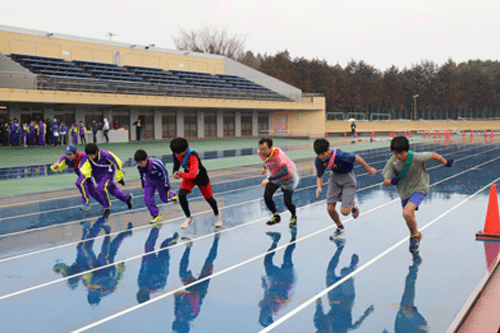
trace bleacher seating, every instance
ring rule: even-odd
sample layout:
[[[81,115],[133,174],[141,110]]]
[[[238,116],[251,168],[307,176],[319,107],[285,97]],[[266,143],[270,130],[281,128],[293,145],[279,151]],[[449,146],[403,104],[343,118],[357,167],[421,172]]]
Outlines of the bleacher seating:
[[[11,59],[17,62],[32,72],[37,75],[37,85],[38,89],[130,94],[217,98],[289,101],[289,99],[253,82],[239,76],[220,74],[214,75],[207,73],[178,70],[166,70],[158,68],[135,66],[119,66],[115,64],[77,60],[69,61],[59,58],[54,58],[20,54],[10,54]]]

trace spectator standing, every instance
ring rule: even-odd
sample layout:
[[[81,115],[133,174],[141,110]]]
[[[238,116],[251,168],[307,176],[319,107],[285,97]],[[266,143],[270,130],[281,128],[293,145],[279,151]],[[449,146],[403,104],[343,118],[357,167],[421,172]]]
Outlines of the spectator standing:
[[[84,125],[82,121],[80,121],[79,124],[79,130],[80,140],[82,144],[86,144],[86,139],[85,134],[86,130]]]
[[[68,144],[68,127],[63,120],[60,125],[60,136],[61,144],[66,145]]]
[[[9,129],[9,125],[6,121],[5,124],[2,120],[2,127],[3,125],[2,132],[2,144],[5,148],[6,147],[9,145],[9,138],[10,134]]]
[[[104,118],[103,123],[103,128],[102,126],[103,132],[103,133],[106,139],[106,143],[109,143],[109,139],[108,135],[110,127],[110,125],[107,119],[108,118]]]
[[[136,125],[136,140],[139,141],[141,140],[141,136],[142,126],[141,120],[139,117],[136,122],[133,123],[133,125]]]
[[[93,142],[93,143],[97,143],[97,140],[96,135],[97,137],[98,126],[96,120],[93,120],[92,123]]]

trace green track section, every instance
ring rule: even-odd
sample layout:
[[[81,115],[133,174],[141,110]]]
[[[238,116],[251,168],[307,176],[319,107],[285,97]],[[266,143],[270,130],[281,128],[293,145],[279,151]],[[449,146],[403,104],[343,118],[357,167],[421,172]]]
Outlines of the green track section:
[[[0,197],[5,196],[42,192],[75,187],[76,176],[72,173],[59,175],[9,180],[0,181]],[[0,167],[9,167],[44,164],[48,164],[56,162],[64,152],[64,147],[50,147],[46,148],[0,148]],[[160,156],[170,154],[169,141],[151,142],[104,144],[97,145],[103,149],[109,150],[122,159],[133,157],[134,152],[138,149],[145,149],[150,156]],[[190,140],[190,147],[198,151],[209,151],[248,148],[258,147],[258,138],[238,138],[236,139],[220,139]],[[286,154],[292,159],[305,158],[314,158],[315,156],[312,146],[314,139],[287,139],[273,138],[274,146],[291,148]],[[255,164],[256,168],[260,168],[262,162],[256,154],[248,156],[231,157],[207,160],[202,160],[204,166],[209,170]],[[344,151],[350,152],[385,147],[389,147],[389,140],[385,139],[370,143],[359,143],[353,144],[349,140],[332,142],[332,146],[338,143],[340,148]],[[126,182],[139,179],[139,173],[135,167],[124,168]],[[167,170],[172,171],[172,164],[166,164]],[[78,150],[84,150],[84,145],[78,145]],[[417,142],[423,140],[413,140]]]

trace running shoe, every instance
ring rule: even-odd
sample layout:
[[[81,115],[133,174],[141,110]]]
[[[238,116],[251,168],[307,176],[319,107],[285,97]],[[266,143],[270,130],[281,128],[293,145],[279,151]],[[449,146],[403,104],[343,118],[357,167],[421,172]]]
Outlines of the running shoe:
[[[296,216],[292,216],[290,219],[289,227],[292,227],[297,226],[297,218]]]
[[[187,229],[193,222],[193,218],[191,217],[186,217],[185,221],[184,222],[181,226],[181,229]]]
[[[149,223],[151,224],[155,224],[159,222],[162,218],[162,216],[163,215],[159,214],[157,216],[152,219]]]
[[[171,190],[171,192],[170,190],[168,194],[169,196],[169,202],[172,201],[177,204],[179,201],[179,199],[175,192]]]
[[[223,222],[220,214],[216,215],[215,216],[215,226],[216,228],[220,228],[222,226]]]
[[[160,223],[158,222],[162,220],[162,215],[160,214],[158,215],[152,219],[149,223],[155,227],[159,229],[161,229],[163,225]]]
[[[419,231],[418,235],[414,236],[410,238],[410,242],[409,251],[412,253],[417,252],[419,249],[419,244],[423,236]]]
[[[354,206],[352,210],[352,216],[353,218],[357,218],[359,215],[359,210],[357,205],[355,201]]]
[[[133,194],[131,193],[129,194],[129,198],[126,202],[128,209],[132,209],[133,205],[133,201],[132,203],[133,198]]]
[[[281,222],[281,219],[279,215],[273,215],[270,219],[270,220],[265,223],[268,225],[273,225]]]
[[[104,219],[108,219],[110,215],[110,210],[109,208],[105,208],[102,218]]]
[[[330,239],[332,239],[332,240],[340,236],[345,233],[345,229],[342,225],[342,227],[337,227],[337,229],[330,235]]]
[[[79,208],[83,211],[87,211],[91,209],[91,206],[88,204],[84,204]]]

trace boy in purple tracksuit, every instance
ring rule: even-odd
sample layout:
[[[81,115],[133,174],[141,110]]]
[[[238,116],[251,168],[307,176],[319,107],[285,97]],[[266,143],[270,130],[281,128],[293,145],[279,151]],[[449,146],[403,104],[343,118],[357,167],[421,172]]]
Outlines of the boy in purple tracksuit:
[[[161,200],[165,203],[172,201],[178,202],[178,198],[174,191],[170,189],[168,173],[164,164],[161,160],[151,157],[149,159],[147,153],[143,150],[139,148],[134,155],[140,175],[142,186],[144,189],[144,200],[150,213],[153,218],[150,222],[151,224],[155,224],[162,219],[162,215],[159,214],[159,210],[154,199],[155,192],[157,189]]]
[[[89,199],[89,195],[102,204],[95,190],[94,184],[91,179],[92,167],[88,159],[86,154],[82,152],[78,152],[76,146],[72,145],[68,145],[65,150],[65,155],[62,156],[57,163],[54,163],[51,167],[52,171],[61,172],[68,167],[73,168],[75,173],[78,177],[77,181],[75,185],[79,189],[82,196],[82,205],[80,209],[86,211],[90,209]]]
[[[85,131],[85,127],[82,121],[80,121],[79,124],[79,130],[80,140],[82,144],[86,144]]]
[[[28,132],[29,139],[28,144],[30,145],[34,145],[36,140],[36,123],[33,119],[30,123],[29,128],[29,134]]]
[[[12,136],[11,141],[11,145],[14,146],[18,146],[19,144],[19,131],[20,127],[17,118],[14,118],[14,122],[11,125],[11,134]]]
[[[24,123],[20,128],[20,145],[26,147],[27,148],[29,127],[27,123]]]
[[[92,165],[92,175],[97,184],[96,191],[105,208],[103,218],[108,218],[110,214],[110,209],[111,201],[109,195],[111,194],[127,204],[128,209],[132,209],[132,194],[124,194],[116,185],[113,181],[116,171],[116,178],[118,183],[125,185],[123,178],[124,178],[124,173],[122,169],[122,163],[119,158],[109,151],[98,149],[97,145],[93,143],[88,143],[85,148],[85,152],[89,158]]]
[[[45,147],[45,140],[47,127],[45,123],[40,119],[38,125],[38,144],[41,146]]]
[[[70,129],[70,131],[74,145],[78,143],[78,129],[76,125],[77,124],[73,124]]]

